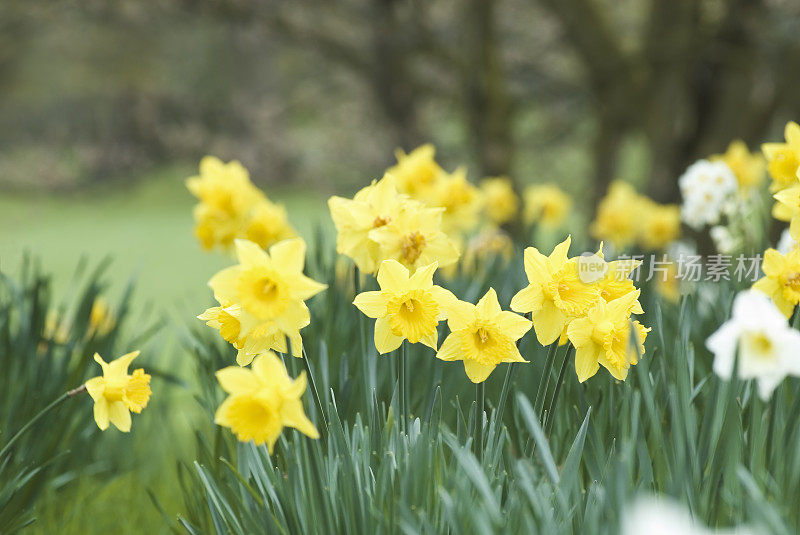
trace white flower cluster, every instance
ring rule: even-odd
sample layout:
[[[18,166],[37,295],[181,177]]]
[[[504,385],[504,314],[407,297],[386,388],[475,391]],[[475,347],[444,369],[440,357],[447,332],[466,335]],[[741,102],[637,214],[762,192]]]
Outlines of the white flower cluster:
[[[726,530],[719,530],[708,528],[694,518],[689,510],[684,506],[668,497],[642,496],[635,500],[625,512],[622,522],[622,535],[735,535],[761,535],[762,531],[743,526]]]
[[[768,399],[776,387],[787,375],[800,376],[800,354],[796,351],[800,344],[800,333],[789,326],[786,318],[766,295],[756,290],[749,290],[738,293],[733,304],[732,317],[707,339],[707,347],[715,356],[713,366],[715,373],[724,379],[730,379],[734,374],[734,368],[738,349],[738,377],[743,380],[757,379],[760,398]]]
[[[706,225],[714,225],[718,223],[722,214],[734,199],[737,191],[737,181],[735,175],[725,163],[718,161],[699,160],[690,166],[679,179],[679,184],[683,199],[683,203],[681,212],[683,221],[688,225],[697,230],[701,229]]]

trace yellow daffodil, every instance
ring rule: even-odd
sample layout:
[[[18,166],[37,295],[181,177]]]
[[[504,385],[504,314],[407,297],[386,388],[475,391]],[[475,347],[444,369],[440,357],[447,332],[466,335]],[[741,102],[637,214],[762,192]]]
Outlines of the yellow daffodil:
[[[298,236],[295,230],[289,223],[286,210],[283,206],[264,199],[252,208],[248,216],[244,233],[245,238],[257,244],[264,249],[268,248],[278,242]]]
[[[656,276],[655,285],[656,290],[661,297],[672,303],[679,303],[681,295],[681,279],[678,270],[677,263],[671,261],[666,265],[665,272]]]
[[[140,354],[139,350],[124,355],[109,363],[105,362],[99,354],[95,353],[94,360],[101,365],[103,375],[89,380],[85,383],[86,388],[94,403],[94,418],[96,423],[101,430],[107,429],[110,423],[123,432],[129,432],[131,427],[131,412],[140,413],[146,406],[151,395],[150,383],[150,375],[144,373],[143,369],[136,369],[131,375],[127,372],[132,361]]]
[[[236,363],[242,366],[248,366],[256,356],[269,349],[298,357],[302,357],[302,338],[299,331],[310,323],[310,316],[307,308],[301,301],[293,301],[282,315],[274,319],[261,320],[243,310],[237,305],[226,307],[211,307],[197,317],[219,331],[221,336],[238,350]]]
[[[451,292],[433,284],[432,277],[438,266],[436,262],[419,268],[410,276],[408,269],[395,260],[386,260],[381,265],[376,277],[381,291],[369,291],[359,294],[354,301],[355,306],[368,317],[375,318],[375,345],[379,353],[383,354],[396,350],[406,339],[413,343],[421,343],[436,350],[438,345],[437,322],[446,319],[446,308],[457,299]]]
[[[401,209],[414,202],[404,195],[398,193],[393,176],[387,174],[380,180],[362,189],[351,200],[335,196],[330,198],[328,203],[332,219],[337,230],[337,252],[351,258],[362,272],[373,273],[377,270],[381,259],[380,245],[370,238],[370,231],[383,227],[396,219]]]
[[[88,327],[88,332],[89,336],[97,334],[101,336],[109,333],[116,324],[116,320],[106,300],[101,297],[97,297],[93,303],[89,318]]]
[[[771,188],[775,192],[798,183],[797,173],[800,166],[800,126],[794,122],[788,122],[785,128],[785,143],[766,143],[762,145],[762,150],[767,160],[767,166],[769,173],[773,180]]]
[[[661,205],[641,196],[637,209],[640,217],[637,223],[638,231],[638,240],[644,249],[651,250],[660,250],[679,238],[681,234],[681,220],[680,207],[676,205]]]
[[[602,297],[588,312],[586,316],[573,320],[568,327],[568,337],[576,348],[575,361],[576,371],[579,381],[583,382],[594,375],[602,364],[617,380],[625,380],[630,366],[638,363],[638,354],[644,354],[644,342],[649,329],[636,322],[631,323],[630,314],[632,303],[638,299],[639,291],[637,290],[607,303]],[[636,347],[632,346],[631,333],[635,336]]]
[[[572,198],[554,184],[529,185],[523,192],[524,204],[524,217],[527,224],[536,223],[551,229],[561,226],[566,218],[572,206]]]
[[[305,243],[299,237],[274,244],[266,253],[254,243],[244,240],[235,240],[239,264],[223,270],[214,276],[209,283],[220,306],[209,309],[198,317],[220,331],[221,336],[239,350],[236,361],[243,366],[249,364],[256,355],[270,348],[299,357],[302,353],[302,341],[299,331],[310,323],[308,308],[303,301],[325,289],[326,285],[316,282],[303,274]],[[287,336],[292,347],[287,347]]]
[[[486,215],[491,222],[496,225],[502,225],[514,219],[518,213],[519,207],[519,200],[517,195],[514,190],[512,183],[507,177],[489,177],[481,181],[480,185],[480,189],[483,194],[484,204],[484,208]]]
[[[417,202],[409,202],[403,207],[392,221],[385,225],[370,231],[369,238],[380,245],[380,256],[382,260],[395,259],[408,268],[415,268],[437,262],[441,268],[453,264],[459,259],[459,252],[453,241],[443,232],[441,222],[443,208],[428,208]]]
[[[428,206],[433,207],[443,208],[442,219],[442,227],[444,232],[450,235],[469,232],[477,226],[482,203],[481,195],[477,187],[466,179],[466,168],[460,167],[450,174],[442,171],[437,179],[428,190],[423,200]]]
[[[773,195],[778,202],[773,210],[773,214],[777,219],[790,222],[790,234],[793,239],[800,241],[800,184],[793,186],[781,190]]]
[[[435,147],[431,144],[425,144],[413,150],[406,155],[403,150],[397,149],[395,153],[398,163],[386,170],[387,174],[393,175],[397,181],[397,188],[402,192],[417,198],[424,195],[427,189],[433,185],[442,170],[435,160]]]
[[[532,313],[533,326],[540,344],[549,345],[557,340],[571,319],[585,314],[599,299],[597,285],[584,283],[579,276],[577,258],[569,259],[567,255],[572,240],[569,236],[565,241],[556,246],[548,258],[533,247],[527,248],[524,253],[524,268],[530,284],[514,296],[511,302],[511,309],[520,313]]]
[[[765,171],[766,167],[764,157],[758,153],[751,153],[744,141],[740,140],[734,140],[729,145],[725,153],[713,156],[709,158],[711,161],[720,160],[726,164],[733,172],[737,180],[740,190],[746,190],[759,187],[763,182],[766,174]]]
[[[793,310],[800,302],[800,249],[795,248],[784,256],[775,249],[769,249],[765,252],[762,267],[765,276],[756,282],[753,287],[769,296],[778,308],[787,318],[791,317]]]
[[[239,264],[222,270],[208,282],[214,293],[215,297],[222,305],[240,304],[243,310],[261,319],[275,319],[286,311],[293,302],[304,301],[328,287],[311,279],[303,274],[306,246],[301,237],[274,244],[267,253],[254,243],[246,240],[236,240],[235,245]]]
[[[267,444],[270,454],[284,427],[292,427],[311,438],[315,439],[319,437],[318,431],[305,414],[301,398],[306,388],[305,371],[295,381],[289,377],[281,360],[272,351],[267,351],[253,361],[252,368],[228,367],[217,372],[217,378],[224,391],[229,394],[215,413],[215,424],[231,429],[240,442],[252,441],[257,445]]]
[[[472,238],[467,244],[464,254],[462,263],[465,271],[472,271],[492,262],[497,258],[501,258],[506,264],[513,257],[514,251],[514,245],[509,235],[499,229],[489,228]]]
[[[612,183],[607,194],[598,205],[596,217],[590,228],[591,234],[596,239],[609,241],[619,250],[623,250],[636,240],[640,222],[638,209],[640,198],[631,185],[618,180]]]
[[[436,356],[441,360],[450,361],[462,360],[468,377],[474,383],[484,382],[499,363],[508,362],[528,362],[523,359],[516,346],[516,341],[524,335],[531,327],[531,322],[523,317],[508,311],[502,311],[494,289],[490,289],[480,300],[477,305],[461,301],[454,302],[448,310],[448,325],[451,331],[443,343]]]

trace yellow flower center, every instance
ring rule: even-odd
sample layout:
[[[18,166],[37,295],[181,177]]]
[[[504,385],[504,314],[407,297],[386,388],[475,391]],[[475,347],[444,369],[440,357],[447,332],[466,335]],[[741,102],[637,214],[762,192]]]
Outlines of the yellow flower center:
[[[387,305],[389,325],[391,330],[394,335],[406,338],[412,343],[417,343],[425,337],[436,331],[439,306],[430,293],[421,289],[417,289],[392,298]]]
[[[406,264],[413,265],[420,256],[425,247],[426,243],[425,237],[419,231],[415,231],[402,238],[401,249],[402,257]]]
[[[255,315],[262,318],[274,318],[281,314],[285,309],[288,303],[288,298],[285,286],[280,279],[268,270],[256,267],[244,272],[239,280],[238,291],[242,306]]]
[[[552,300],[557,307],[569,315],[576,316],[584,314],[597,301],[597,291],[595,287],[582,282],[579,278],[577,264],[574,260],[570,262],[553,275],[553,280],[543,286],[543,292],[546,297]]]
[[[387,225],[391,220],[391,218],[387,216],[376,216],[372,224],[372,228],[378,228]]]
[[[502,334],[490,323],[485,321],[478,321],[465,331],[465,335],[462,338],[461,350],[465,360],[472,360],[482,364],[498,364],[514,353],[514,344],[509,337]]]
[[[268,396],[264,396],[257,393],[232,396],[225,416],[232,431],[240,441],[245,442],[252,440],[259,445],[269,442],[280,434],[283,427],[279,412],[281,406]]]
[[[123,400],[124,393],[128,382],[128,376],[123,376],[118,378],[105,378],[105,388],[102,396],[110,403]]]
[[[748,333],[742,336],[740,341],[743,352],[746,352],[749,356],[753,356],[768,360],[774,359],[774,345],[771,339],[763,332],[758,332],[756,333]]]

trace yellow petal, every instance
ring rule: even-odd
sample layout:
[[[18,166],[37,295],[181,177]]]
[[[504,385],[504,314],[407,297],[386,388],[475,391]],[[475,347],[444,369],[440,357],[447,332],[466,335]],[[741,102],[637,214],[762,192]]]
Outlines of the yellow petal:
[[[438,267],[438,262],[434,261],[433,263],[417,268],[414,274],[410,277],[409,282],[410,287],[415,288],[430,288],[433,284],[433,275]]]
[[[556,307],[552,300],[546,299],[541,310],[534,314],[533,319],[533,326],[540,344],[545,345],[549,345],[559,338],[567,322],[567,317],[561,310]]]
[[[452,333],[447,336],[435,357],[444,361],[450,361],[461,360],[462,357],[461,352],[461,336],[457,333]]]
[[[95,421],[101,431],[108,428],[109,424],[109,404],[105,398],[102,397],[97,399],[94,405],[93,412]]]
[[[486,380],[496,366],[495,364],[484,364],[471,360],[464,360],[464,365],[467,376],[474,383],[480,383]]]
[[[240,349],[237,353],[236,361],[239,366],[243,367],[247,366],[252,363],[255,356],[256,355],[247,353],[244,349]]]
[[[526,318],[512,312],[503,311],[496,317],[495,321],[498,329],[515,341],[522,337],[526,333],[532,328],[532,322]]]
[[[382,317],[377,319],[375,325],[375,345],[379,354],[386,354],[399,348],[403,341],[403,338],[392,333],[387,319]]]
[[[377,280],[382,290],[395,290],[404,289],[408,286],[409,278],[409,272],[404,266],[395,260],[390,259],[382,262],[378,271]]]
[[[435,351],[437,350],[438,338],[438,333],[436,329],[424,335],[421,341],[423,344],[431,348]]]
[[[233,394],[237,393],[250,392],[258,389],[260,385],[258,379],[251,370],[240,367],[230,366],[216,372],[216,377],[224,391]]]
[[[304,266],[306,249],[306,244],[302,238],[295,238],[282,241],[272,246],[269,250],[269,254],[273,264],[282,270],[293,272],[302,272]]]
[[[575,364],[576,372],[579,382],[583,382],[594,375],[599,370],[598,355],[599,348],[593,343],[589,343],[582,347],[577,348],[575,354]]]
[[[285,401],[281,407],[281,417],[285,426],[294,428],[313,439],[319,438],[319,434],[315,426],[307,417],[304,412],[302,402],[298,399],[294,400]]]
[[[122,401],[115,401],[117,402],[110,403],[108,407],[108,415],[110,422],[122,432],[129,432],[131,428],[131,416],[129,411]]]
[[[246,266],[256,266],[269,264],[269,257],[265,251],[258,245],[251,241],[243,239],[235,239],[235,246],[237,257],[240,263]]]
[[[105,375],[112,376],[123,376],[127,375],[128,369],[132,361],[140,355],[140,351],[134,351],[121,356],[108,364],[107,369],[104,371]]]
[[[439,286],[434,285],[428,289],[441,309],[437,319],[439,322],[448,318],[448,312],[458,300],[453,293]]]
[[[792,217],[790,225],[790,234],[793,240],[800,241],[800,215],[796,215]]]
[[[101,377],[97,377],[87,380],[85,384],[88,393],[94,401],[98,401],[102,396],[105,390],[105,380]]]
[[[510,308],[516,312],[522,313],[533,312],[538,312],[543,305],[544,299],[542,291],[540,286],[532,284],[516,293],[511,300]]]
[[[762,270],[767,276],[776,277],[782,272],[785,261],[783,256],[776,249],[767,249],[765,252],[762,266]]]
[[[252,370],[260,381],[264,384],[274,384],[276,380],[287,378],[287,373],[282,360],[272,351],[266,351],[254,359],[252,366]]]
[[[377,318],[385,316],[387,313],[387,299],[381,291],[368,291],[358,294],[353,303],[362,313],[371,318]]]
[[[486,319],[493,318],[501,312],[501,308],[495,291],[492,287],[487,292],[479,301],[476,306],[479,317],[486,318]]]
[[[215,299],[221,303],[229,305],[236,301],[238,291],[237,286],[241,269],[238,265],[223,269],[213,276],[208,283],[214,294]]]
[[[448,325],[451,331],[458,331],[464,329],[477,319],[477,311],[475,305],[461,300],[457,300],[450,305],[447,311]]]
[[[533,247],[527,247],[524,252],[524,269],[529,282],[538,285],[544,280],[550,277],[549,265],[548,258]]]
[[[800,126],[795,122],[791,121],[786,124],[784,135],[787,143],[792,149],[796,151],[800,151]]]
[[[556,246],[548,259],[548,261],[551,272],[554,272],[561,268],[567,261],[568,257],[568,253],[571,243],[571,236],[568,236],[565,240]]]
[[[593,332],[593,325],[590,319],[585,317],[572,320],[567,327],[567,334],[569,339],[576,348],[580,348],[589,343]]]

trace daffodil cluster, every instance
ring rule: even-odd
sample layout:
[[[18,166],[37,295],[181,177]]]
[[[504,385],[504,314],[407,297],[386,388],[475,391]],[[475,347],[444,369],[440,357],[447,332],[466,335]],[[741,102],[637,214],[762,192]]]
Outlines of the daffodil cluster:
[[[570,258],[568,254],[571,241],[569,237],[546,256],[531,246],[525,250],[524,265],[529,285],[516,294],[511,302],[512,311],[530,313],[538,340],[543,345],[555,343],[566,333],[566,337],[576,348],[576,372],[581,383],[594,375],[602,364],[616,379],[625,380],[629,366],[636,364],[644,349],[643,345],[648,330],[631,319],[631,314],[643,312],[638,300],[639,295],[628,275],[638,266],[637,262],[605,262],[601,251],[591,256]]]
[[[681,236],[681,222],[679,208],[675,205],[663,205],[637,193],[630,184],[617,180],[610,185],[607,195],[600,201],[595,219],[591,226],[591,235],[597,239],[608,241],[621,252],[635,244],[646,250],[661,250]]]
[[[282,240],[296,236],[296,232],[288,221],[286,211],[284,207],[271,201],[251,182],[248,171],[237,161],[225,163],[213,156],[206,156],[200,162],[199,175],[188,178],[186,182],[187,189],[201,201],[194,207],[195,234],[203,248],[209,250],[216,248],[229,250],[236,239],[246,239],[266,248]]]
[[[383,260],[393,259],[410,269],[436,262],[441,266],[453,265],[459,258],[459,252],[455,244],[442,228],[443,208],[432,208],[397,191],[395,175],[387,174],[380,180],[361,190],[351,199],[332,197],[328,203],[337,232],[337,251],[352,258],[362,272],[374,274]]]
[[[239,263],[216,274],[208,283],[219,305],[208,309],[198,317],[210,326],[219,330],[221,336],[238,350],[237,363],[241,366],[246,366],[258,355],[270,349],[300,357],[302,353],[301,329],[310,323],[310,316],[305,301],[325,289],[326,285],[316,282],[303,274],[305,260],[306,244],[301,238],[293,238],[276,243],[267,252],[254,242],[243,240],[235,240],[235,249]]]

